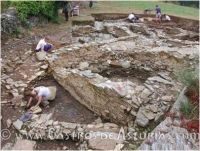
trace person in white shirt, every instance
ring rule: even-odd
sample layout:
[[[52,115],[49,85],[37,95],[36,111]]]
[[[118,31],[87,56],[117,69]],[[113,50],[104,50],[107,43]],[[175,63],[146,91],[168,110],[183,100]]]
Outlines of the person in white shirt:
[[[56,91],[56,87],[50,87],[40,86],[35,88],[28,94],[31,96],[28,102],[27,107],[28,109],[30,106],[32,101],[34,100],[38,101],[37,102],[35,106],[36,107],[40,105],[42,103],[43,105],[47,105],[49,104],[48,100],[52,100],[55,99]]]
[[[171,19],[168,15],[164,14],[163,14],[161,19],[163,20],[161,21],[171,21]]]
[[[41,39],[37,45],[35,50],[37,51],[35,52],[42,51],[46,51],[46,52],[50,50],[53,46],[52,44],[46,42],[46,39],[48,38],[44,38],[42,39]]]
[[[132,22],[134,22],[140,19],[138,17],[133,14],[135,13],[132,13],[128,15],[128,20]]]

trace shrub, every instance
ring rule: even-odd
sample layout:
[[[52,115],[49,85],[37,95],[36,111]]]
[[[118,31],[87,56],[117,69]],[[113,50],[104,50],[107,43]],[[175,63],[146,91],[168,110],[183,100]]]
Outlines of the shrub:
[[[19,17],[22,22],[26,22],[27,18],[31,16],[38,16],[38,17],[42,16],[50,20],[55,21],[57,20],[58,15],[57,11],[59,7],[60,2],[59,1],[55,2],[57,1],[13,1],[11,5],[15,7],[16,7],[18,14]]]
[[[191,103],[198,106],[199,104],[199,70],[189,69],[190,68],[182,70],[177,73],[178,78],[187,88],[185,92],[185,94]]]
[[[191,119],[195,118],[197,114],[196,115],[197,111],[198,108],[194,106],[191,102],[187,100],[187,101],[181,103],[180,112],[181,110],[181,112],[184,116],[185,117],[189,119]]]

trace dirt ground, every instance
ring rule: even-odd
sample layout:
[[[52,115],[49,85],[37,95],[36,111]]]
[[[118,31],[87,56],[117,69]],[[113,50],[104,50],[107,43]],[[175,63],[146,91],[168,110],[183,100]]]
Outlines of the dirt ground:
[[[31,67],[31,65],[35,63],[35,57],[33,54],[29,55],[24,55],[28,51],[33,51],[39,39],[45,35],[49,37],[53,41],[59,42],[57,46],[56,44],[56,48],[62,47],[62,44],[67,44],[71,43],[70,27],[71,23],[69,22],[65,22],[63,16],[61,16],[61,20],[59,24],[50,23],[44,27],[36,27],[28,31],[24,32],[20,38],[13,37],[2,37],[1,50],[2,56],[2,60],[9,61],[14,61],[10,63],[13,68],[15,68],[10,71],[6,71],[6,74],[11,74],[17,79],[23,79],[17,72],[17,67],[24,70],[26,73]],[[51,77],[42,80],[35,85],[56,85],[58,89],[58,93],[56,99],[57,102],[53,102],[50,104],[50,108],[44,109],[44,112],[54,112],[53,119],[58,121],[62,119],[62,121],[72,122],[89,123],[96,119],[93,113],[79,103],[67,92]],[[1,129],[7,129],[6,122],[7,119],[11,119],[11,121],[15,121],[22,115],[24,110],[20,108],[14,108],[8,104],[3,104],[1,107],[1,113],[2,117],[1,124]],[[62,149],[62,146],[66,146],[71,149],[76,149],[76,142],[56,141],[46,141],[44,142],[37,142],[36,149],[48,150],[51,149],[58,150]],[[5,140],[2,139],[1,144],[2,148],[6,143],[14,143],[16,138],[17,133],[18,132],[11,127],[9,129],[11,133],[11,137],[9,139]],[[4,85],[2,85],[1,101],[9,100],[12,98],[12,94],[7,93]],[[25,62],[25,64],[12,64],[17,57],[21,60]]]

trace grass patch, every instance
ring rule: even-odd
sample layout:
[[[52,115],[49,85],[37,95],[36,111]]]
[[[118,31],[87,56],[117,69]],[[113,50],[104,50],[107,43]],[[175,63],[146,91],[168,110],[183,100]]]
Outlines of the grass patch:
[[[184,85],[190,87],[188,86],[195,85],[195,87],[198,87],[198,83],[194,82],[199,78],[199,69],[195,69],[187,68],[185,69],[177,70],[175,73],[176,76],[180,82],[184,84]]]
[[[185,117],[188,119],[194,119],[198,118],[198,107],[193,105],[190,101],[187,100],[187,101],[181,103],[180,112],[181,110],[181,112],[184,116]]]
[[[107,2],[103,1],[97,3],[95,9],[99,10],[102,8],[106,13],[107,11],[107,10],[111,12],[112,11],[129,12],[130,13],[131,11],[136,12],[134,11],[139,11],[142,13],[144,9],[155,9],[155,5],[159,5],[161,8],[162,13],[165,13],[171,15],[183,17],[193,19],[199,20],[199,9],[190,7],[182,6],[171,3],[167,3],[156,1],[111,1]]]

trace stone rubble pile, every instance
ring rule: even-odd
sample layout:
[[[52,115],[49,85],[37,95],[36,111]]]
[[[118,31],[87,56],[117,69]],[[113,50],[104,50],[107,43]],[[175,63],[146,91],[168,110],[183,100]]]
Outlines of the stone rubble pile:
[[[25,136],[30,139],[36,140],[40,139],[41,140],[69,140],[69,139],[80,142],[81,145],[79,147],[83,149],[108,149],[112,150],[116,148],[115,147],[119,148],[119,144],[121,144],[121,148],[123,146],[124,138],[119,132],[121,131],[124,132],[124,129],[113,123],[101,123],[101,121],[96,123],[96,122],[89,124],[82,124],[63,122],[55,121],[51,119],[52,115],[52,113],[48,114],[42,114],[38,115],[34,114],[31,120],[24,123],[22,121],[18,120],[13,123],[13,126],[18,130],[21,135]]]

